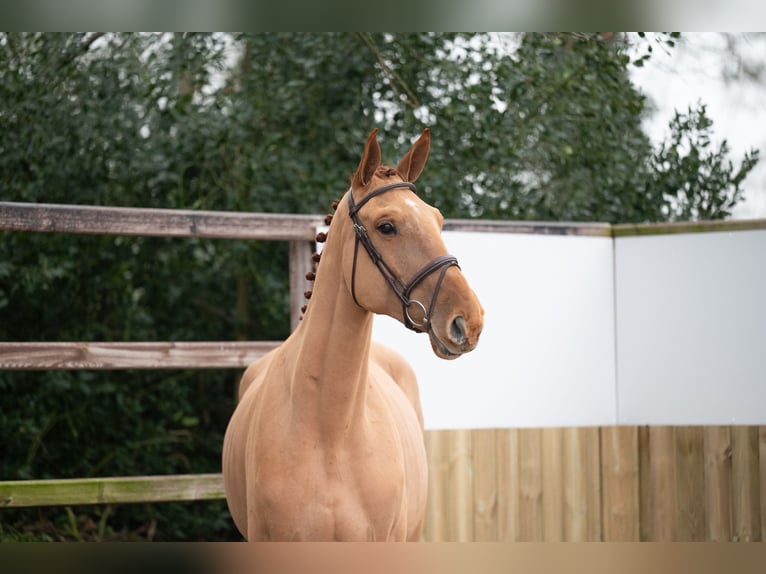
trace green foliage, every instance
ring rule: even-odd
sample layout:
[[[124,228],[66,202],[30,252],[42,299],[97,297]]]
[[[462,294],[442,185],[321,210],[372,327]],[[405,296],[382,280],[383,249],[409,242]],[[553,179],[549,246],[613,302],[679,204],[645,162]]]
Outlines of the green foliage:
[[[0,54],[0,108],[0,172],[4,199],[64,203],[259,210],[259,206],[239,202],[243,191],[220,184],[221,158],[227,150],[218,146],[237,127],[221,120],[221,112],[201,95],[193,96],[184,82],[201,81],[223,50],[222,40],[206,36],[66,35],[6,35]],[[67,236],[1,233],[0,246],[0,340],[187,340],[280,339],[288,332],[286,244],[144,238]],[[237,374],[231,371],[90,373],[53,371],[38,373],[0,372],[0,428],[7,441],[0,472],[3,479],[153,474],[220,471],[220,444],[232,407]],[[206,538],[235,536],[224,504],[210,503],[214,516],[198,517],[188,504],[122,508],[109,518],[124,535],[156,522],[157,538],[190,537],[202,529]],[[44,518],[64,529],[69,522],[62,509],[2,512],[2,524],[39,523]]]
[[[740,198],[740,185],[757,160],[755,151],[736,169],[724,144],[712,150],[711,125],[704,106],[673,118],[668,139],[655,150],[640,126],[648,105],[628,76],[629,66],[645,62],[655,45],[671,50],[675,34],[641,40],[637,50],[620,37],[592,34],[510,35],[413,33],[253,34],[95,34],[0,34],[0,184],[3,200],[171,208],[322,213],[345,189],[368,131],[379,125],[385,161],[393,164],[426,125],[433,129],[430,165],[418,183],[420,192],[450,217],[627,222],[724,217]],[[282,339],[289,333],[286,244],[149,238],[63,236],[0,232],[0,341]],[[6,438],[0,470],[3,479],[220,471],[220,449],[239,373],[218,371],[93,373],[92,372],[0,372],[0,431]],[[46,536],[50,538],[237,538],[223,502],[73,509],[38,509],[0,513],[2,537]]]
[[[711,149],[712,120],[707,116],[706,107],[702,105],[683,114],[676,111],[670,125],[669,141],[663,142],[652,158],[651,173],[647,191],[666,201],[657,203],[661,206],[656,219],[666,219],[671,221],[721,219],[731,214],[731,210],[741,198],[740,185],[758,161],[758,149],[746,153],[740,167],[736,170],[728,158],[729,146],[725,140],[715,149]]]

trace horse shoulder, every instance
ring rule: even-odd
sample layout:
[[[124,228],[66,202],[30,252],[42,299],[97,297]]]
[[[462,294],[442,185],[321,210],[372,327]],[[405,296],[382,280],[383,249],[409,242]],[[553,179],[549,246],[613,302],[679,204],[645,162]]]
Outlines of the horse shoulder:
[[[244,373],[240,380],[238,395],[239,401],[243,398],[248,389],[252,386],[254,382],[259,381],[263,379],[263,375],[266,371],[271,363],[278,349],[274,349],[259,359],[250,364]]]
[[[223,476],[227,502],[233,519],[239,530],[247,537],[248,533],[248,489],[247,485],[248,445],[254,422],[257,418],[256,414],[261,402],[260,392],[267,370],[273,359],[275,351],[271,352],[249,365],[240,380],[238,392],[238,404],[229,421],[224,438],[222,457]]]
[[[417,378],[413,369],[403,356],[396,351],[380,343],[373,342],[371,352],[371,360],[386,372],[402,391],[412,406],[414,410],[421,428],[423,427],[423,417],[418,385]]]

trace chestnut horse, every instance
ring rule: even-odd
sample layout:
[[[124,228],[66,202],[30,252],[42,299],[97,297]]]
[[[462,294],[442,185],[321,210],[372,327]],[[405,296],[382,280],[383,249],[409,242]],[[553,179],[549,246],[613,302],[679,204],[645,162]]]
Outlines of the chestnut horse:
[[[450,360],[475,348],[483,325],[483,310],[453,257],[447,254],[441,235],[443,216],[416,195],[413,183],[421,173],[429,153],[430,137],[427,128],[395,168],[382,166],[376,129],[368,137],[360,164],[328,230],[312,296],[302,322],[282,345],[251,365],[243,375],[239,392],[240,400],[228,426],[223,447],[223,476],[228,507],[239,530],[248,540],[418,540],[421,534],[427,497],[427,464],[423,434],[423,420],[416,378],[410,366],[395,351],[371,342],[374,313],[392,316],[411,329],[428,334],[435,355]]]

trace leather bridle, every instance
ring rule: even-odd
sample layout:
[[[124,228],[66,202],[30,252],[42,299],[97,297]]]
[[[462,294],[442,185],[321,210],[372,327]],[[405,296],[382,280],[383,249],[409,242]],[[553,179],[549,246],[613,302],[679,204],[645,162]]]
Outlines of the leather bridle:
[[[372,191],[356,205],[353,198],[353,190],[348,191],[348,201],[349,215],[352,220],[356,237],[352,270],[351,287],[353,300],[359,305],[355,292],[355,280],[358,250],[360,244],[364,247],[370,258],[402,303],[403,317],[403,322],[406,327],[417,332],[431,331],[431,317],[442,282],[447,270],[452,266],[459,267],[457,258],[451,255],[438,256],[424,266],[406,283],[391,269],[373,243],[366,228],[362,224],[358,216],[360,209],[370,200],[390,190],[398,188],[407,188],[414,192],[416,188],[411,182],[397,182],[383,186]],[[409,298],[413,289],[435,271],[440,271],[428,308],[421,301]],[[410,309],[413,305],[420,308],[424,318],[420,321],[415,320],[410,314]]]

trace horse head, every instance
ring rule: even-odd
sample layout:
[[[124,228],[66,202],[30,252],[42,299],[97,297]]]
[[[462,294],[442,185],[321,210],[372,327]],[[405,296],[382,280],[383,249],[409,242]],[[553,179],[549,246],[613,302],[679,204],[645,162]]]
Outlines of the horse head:
[[[430,148],[430,134],[427,128],[395,167],[382,166],[376,128],[368,137],[360,163],[352,178],[351,186],[334,219],[344,219],[344,241],[343,268],[344,280],[356,303],[370,312],[392,316],[412,330],[428,333],[434,353],[443,359],[453,359],[476,348],[483,325],[483,309],[460,269],[456,258],[448,254],[441,235],[444,219],[439,211],[418,197],[413,184],[424,168]]]

